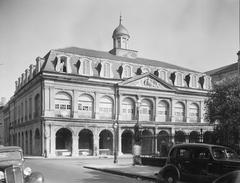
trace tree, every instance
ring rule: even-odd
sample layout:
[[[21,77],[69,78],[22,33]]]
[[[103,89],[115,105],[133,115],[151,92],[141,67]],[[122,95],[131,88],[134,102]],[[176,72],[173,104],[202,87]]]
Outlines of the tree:
[[[227,78],[220,84],[214,85],[213,90],[209,92],[208,96],[208,100],[205,102],[206,106],[206,118],[213,124],[217,119],[219,122],[214,131],[214,136],[218,142],[223,145],[234,146],[239,143],[239,139],[240,121],[240,89],[239,80],[238,76],[233,78]]]

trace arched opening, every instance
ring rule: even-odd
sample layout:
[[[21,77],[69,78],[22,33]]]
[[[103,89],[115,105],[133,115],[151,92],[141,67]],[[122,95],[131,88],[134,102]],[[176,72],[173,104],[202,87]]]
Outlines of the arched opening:
[[[35,140],[34,149],[34,155],[41,155],[41,137],[39,129],[37,128],[35,131],[34,142]]]
[[[200,138],[199,133],[196,131],[192,131],[189,135],[189,142],[191,143],[195,143],[199,142]]]
[[[94,110],[93,102],[93,98],[89,95],[83,94],[85,95],[81,95],[78,100],[78,114],[79,118],[86,118],[88,119],[93,118],[93,108]]]
[[[111,98],[109,97],[104,97],[100,99],[99,108],[99,110],[100,114],[99,114],[101,119],[112,119],[113,117],[113,102]]]
[[[145,99],[141,101],[141,105],[139,111],[139,120],[144,121],[151,121],[152,119],[153,109],[153,105],[151,101],[146,99]]]
[[[32,130],[30,130],[29,134],[30,144],[30,148],[29,146],[30,152],[29,152],[31,156],[32,154],[32,149],[33,151],[32,147],[33,148],[32,135]]]
[[[189,110],[190,111],[189,114],[190,118],[190,122],[197,122],[199,119],[199,106],[196,104],[194,103],[190,105]]]
[[[144,130],[142,133],[142,154],[145,155],[151,155],[153,152],[153,136],[152,132],[148,130]]]
[[[135,109],[134,102],[133,100],[129,98],[125,98],[122,103],[122,112],[123,120],[132,120],[134,119],[134,115]]]
[[[185,121],[185,107],[183,103],[179,102],[177,102],[174,107],[175,113],[175,121],[177,122],[181,122]]]
[[[64,92],[59,92],[61,93],[57,93],[55,97],[55,116],[58,117],[69,118],[71,115],[71,96],[68,94]]]
[[[207,131],[203,134],[203,142],[206,143],[210,144],[214,143],[213,132]]]
[[[181,143],[187,142],[186,141],[186,136],[184,132],[182,131],[177,131],[176,130],[174,139],[176,144]]]
[[[41,111],[40,107],[41,105],[40,100],[40,96],[41,95],[37,94],[34,99],[34,117],[39,117],[40,113],[40,109]]]
[[[111,155],[113,150],[113,137],[112,133],[108,130],[103,130],[99,135],[99,154],[102,155]]]
[[[160,131],[157,137],[157,146],[158,154],[163,157],[167,156],[169,148],[169,144],[170,140],[169,134],[165,131]]]
[[[26,130],[25,135],[25,145],[26,143],[25,149],[25,153],[28,154],[29,153],[28,148],[28,141],[29,143],[28,138],[28,132]]]
[[[82,129],[84,130],[81,130],[78,136],[79,136],[79,144],[78,142],[79,148],[78,146],[79,150],[79,155],[83,155],[88,156],[93,155],[93,134],[90,130],[86,129]]]
[[[70,156],[72,152],[72,134],[70,130],[65,128],[62,128],[58,130],[56,134],[56,155],[59,156]]]
[[[165,101],[160,101],[158,104],[157,111],[157,115],[158,121],[164,122],[169,121],[169,106],[167,102]]]
[[[122,143],[121,141],[122,145],[122,153],[125,154],[130,154],[132,153],[133,139],[133,133],[129,130],[125,130],[122,134]]]

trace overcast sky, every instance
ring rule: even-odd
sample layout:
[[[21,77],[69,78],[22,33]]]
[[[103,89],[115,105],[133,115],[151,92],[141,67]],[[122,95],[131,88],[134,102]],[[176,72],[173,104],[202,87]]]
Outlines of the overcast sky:
[[[37,56],[43,57],[51,49],[63,48],[72,46],[103,51],[108,51],[112,49],[112,32],[118,26],[120,11],[122,14],[123,20],[122,24],[128,29],[130,35],[129,48],[135,50],[139,51],[139,57],[160,60],[191,69],[203,72],[236,62],[238,58],[236,54],[239,49],[239,25],[238,6],[239,0],[0,0],[0,82],[1,86],[0,93],[0,97],[5,97],[8,99],[13,95],[15,88],[15,81],[25,70],[31,64],[35,64],[35,60]]]

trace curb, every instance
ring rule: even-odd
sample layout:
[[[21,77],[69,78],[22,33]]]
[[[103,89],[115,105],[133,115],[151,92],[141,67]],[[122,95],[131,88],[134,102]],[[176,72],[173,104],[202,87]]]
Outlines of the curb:
[[[95,170],[109,173],[119,175],[128,177],[133,178],[140,179],[138,178],[146,180],[157,181],[157,178],[147,176],[136,174],[129,173],[113,170],[101,168],[92,167],[88,166],[82,166],[85,168]]]

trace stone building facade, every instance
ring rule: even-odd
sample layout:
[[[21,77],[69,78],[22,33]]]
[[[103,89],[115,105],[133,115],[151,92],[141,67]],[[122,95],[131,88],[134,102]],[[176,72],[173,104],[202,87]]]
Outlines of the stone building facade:
[[[143,154],[153,154],[161,151],[161,143],[165,142],[172,143],[193,142],[198,141],[197,138],[201,132],[205,141],[212,128],[204,119],[204,102],[207,93],[211,86],[211,79],[208,75],[185,68],[159,61],[141,58],[137,57],[138,51],[128,49],[128,43],[130,36],[127,30],[120,21],[119,26],[113,31],[113,49],[107,52],[71,47],[62,49],[50,50],[43,58],[37,57],[35,65],[30,65],[16,82],[16,90],[14,95],[8,103],[9,131],[9,143],[23,148],[25,154],[38,155],[43,155],[47,157],[64,156],[87,156],[112,155],[115,148],[118,155],[131,154],[133,145],[134,125],[138,122],[141,126]]]

